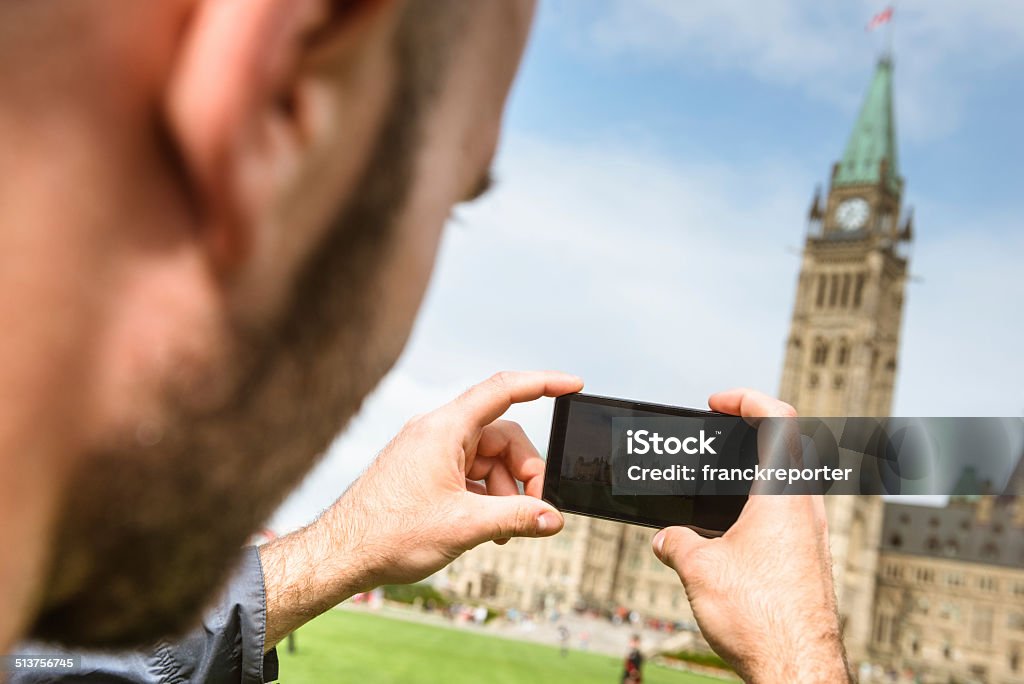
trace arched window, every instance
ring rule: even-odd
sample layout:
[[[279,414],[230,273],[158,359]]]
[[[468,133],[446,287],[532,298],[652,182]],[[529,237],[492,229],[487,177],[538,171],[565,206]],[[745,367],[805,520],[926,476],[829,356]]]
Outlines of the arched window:
[[[822,273],[818,278],[816,298],[816,304],[817,308],[822,308],[825,302],[826,286],[826,276]]]
[[[866,280],[866,275],[863,273],[858,273],[856,277],[856,284],[854,288],[853,301],[853,308],[858,308],[862,305],[863,292]]]
[[[850,353],[850,347],[848,342],[845,338],[840,340],[837,353],[837,364],[841,366],[846,365],[849,359]]]
[[[823,338],[818,338],[815,342],[813,357],[813,363],[816,365],[823,365],[827,362],[829,347],[828,349],[828,344]]]

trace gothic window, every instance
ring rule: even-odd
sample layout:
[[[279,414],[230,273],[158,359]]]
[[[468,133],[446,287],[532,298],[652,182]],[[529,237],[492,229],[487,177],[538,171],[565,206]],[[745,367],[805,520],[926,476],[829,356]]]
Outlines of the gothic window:
[[[890,539],[890,545],[895,548],[900,548],[902,545],[902,537],[898,534],[893,534]]]
[[[846,365],[849,359],[850,351],[849,344],[846,339],[842,339],[839,344],[837,354],[837,364],[841,366]]]
[[[816,304],[817,308],[822,308],[825,302],[826,280],[826,276],[822,273],[818,278],[816,298]]]
[[[896,362],[894,358],[890,358],[886,364],[886,370],[891,373],[895,372],[896,366]]]
[[[839,274],[832,274],[831,277],[829,297],[829,307],[833,308],[836,306],[839,293]]]
[[[824,365],[827,361],[829,348],[827,342],[821,338],[819,338],[815,341],[815,345],[813,355],[813,363],[816,365]]]
[[[809,376],[808,384],[811,389],[813,389],[817,387],[819,383],[819,377],[817,373],[811,372]]]
[[[893,620],[892,616],[884,614],[879,614],[876,619],[875,634],[875,639],[876,643],[885,643],[890,641],[892,634]]]
[[[862,303],[863,292],[866,280],[866,275],[863,273],[858,273],[856,277],[856,282],[853,295],[853,308],[859,308]]]
[[[1007,621],[1007,628],[1014,631],[1024,631],[1024,612],[1012,612],[1008,614]]]
[[[991,641],[992,635],[993,609],[978,607],[975,611],[973,629],[973,637],[977,642],[987,643]]]
[[[852,279],[851,274],[847,273],[842,276],[842,285],[840,301],[841,307],[846,308],[848,305]]]
[[[844,384],[844,377],[840,374],[836,374],[833,379],[833,385],[834,389],[839,390],[843,388]]]

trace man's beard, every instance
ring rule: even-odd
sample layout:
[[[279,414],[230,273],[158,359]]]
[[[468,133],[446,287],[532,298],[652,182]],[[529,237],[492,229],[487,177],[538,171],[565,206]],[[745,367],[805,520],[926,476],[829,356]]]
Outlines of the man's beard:
[[[279,321],[263,330],[237,330],[237,381],[227,400],[213,408],[196,409],[187,396],[173,395],[156,444],[141,446],[136,431],[120,436],[97,453],[83,456],[60,521],[50,586],[61,586],[61,573],[71,573],[74,588],[66,596],[48,597],[30,636],[78,647],[118,648],[140,645],[185,631],[228,576],[245,541],[260,527],[310,468],[396,359],[408,331],[388,332],[380,322],[381,271],[394,244],[396,218],[408,195],[424,100],[421,93],[400,83],[370,162],[352,202],[306,266]]]

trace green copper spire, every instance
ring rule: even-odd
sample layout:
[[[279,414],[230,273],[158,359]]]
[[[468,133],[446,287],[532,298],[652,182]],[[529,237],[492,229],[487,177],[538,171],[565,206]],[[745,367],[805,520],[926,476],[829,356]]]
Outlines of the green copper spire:
[[[892,90],[892,63],[888,57],[883,57],[879,62],[869,89],[840,163],[833,179],[833,186],[884,183],[889,190],[899,193],[904,181],[899,175]],[[884,177],[882,166],[885,161]]]

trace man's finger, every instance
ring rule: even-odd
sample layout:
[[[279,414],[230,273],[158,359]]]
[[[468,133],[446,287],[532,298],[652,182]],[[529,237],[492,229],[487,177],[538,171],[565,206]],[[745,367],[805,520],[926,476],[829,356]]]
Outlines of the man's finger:
[[[797,413],[791,405],[758,391],[746,388],[739,388],[713,394],[709,399],[709,406],[715,411],[740,416],[757,429],[758,459],[762,468],[802,467],[801,441],[798,426],[795,420],[759,420],[765,418],[795,418]],[[777,493],[781,485],[777,482],[755,482],[749,491],[753,499],[760,494]]]
[[[488,458],[502,463],[516,480],[523,482],[525,493],[539,498],[542,494],[545,465],[538,451],[519,424],[512,421],[498,420],[483,429],[476,451],[477,459]],[[467,462],[469,476],[476,480],[486,476],[480,473],[479,461]]]
[[[485,477],[488,495],[495,496],[513,496],[521,494],[515,479],[502,460],[495,460],[493,466]]]
[[[652,544],[655,554],[662,562],[676,571],[683,579],[685,572],[686,560],[698,549],[710,541],[702,537],[690,528],[682,527],[670,527],[662,530],[655,535]]]
[[[472,497],[467,504],[467,510],[472,517],[470,522],[471,540],[474,546],[489,541],[514,537],[540,537],[551,536],[562,529],[564,521],[560,513],[547,503],[532,497],[520,495],[512,496],[495,496],[479,497],[466,494]]]
[[[713,394],[709,399],[709,407],[716,411],[746,418],[771,417],[793,417],[797,415],[795,409],[789,404],[758,391],[746,388],[739,388]]]
[[[512,404],[535,400],[543,396],[552,397],[580,391],[584,383],[579,377],[556,371],[504,371],[473,387],[449,404],[446,408],[459,412],[466,421],[474,427],[481,428],[491,423],[505,413]]]

